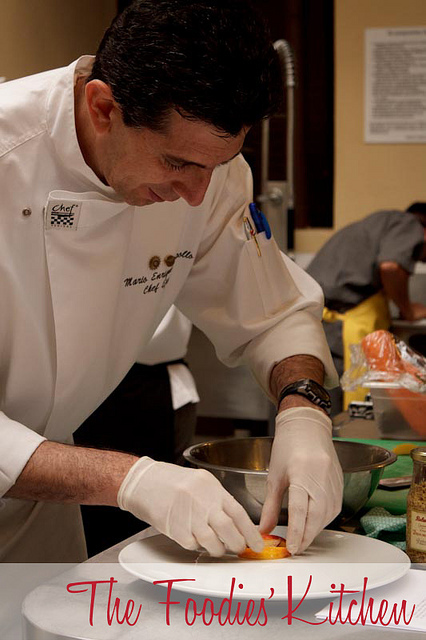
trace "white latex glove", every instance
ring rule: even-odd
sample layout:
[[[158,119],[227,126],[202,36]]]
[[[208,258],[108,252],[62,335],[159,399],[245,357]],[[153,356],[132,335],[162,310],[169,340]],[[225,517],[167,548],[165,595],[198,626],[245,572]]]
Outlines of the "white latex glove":
[[[267,485],[267,493],[261,516],[259,528],[261,532],[269,532],[276,526],[284,492],[288,489],[288,511],[289,517],[287,537],[287,548],[292,554],[301,553],[313,540],[322,529],[337,516],[341,509],[343,490],[343,473],[332,440],[332,421],[319,409],[302,407],[289,409],[279,413],[276,418],[275,435],[271,453]]]
[[[209,471],[198,469],[186,468],[163,462],[157,462],[148,457],[143,457],[132,466],[121,485],[117,497],[118,504],[121,509],[129,511],[138,518],[151,524],[158,530],[174,540],[186,549],[195,550],[202,546],[213,556],[222,556],[227,549],[235,553],[241,553],[247,545],[258,551],[262,550],[264,545],[261,535],[241,505],[225,490],[217,479]]]

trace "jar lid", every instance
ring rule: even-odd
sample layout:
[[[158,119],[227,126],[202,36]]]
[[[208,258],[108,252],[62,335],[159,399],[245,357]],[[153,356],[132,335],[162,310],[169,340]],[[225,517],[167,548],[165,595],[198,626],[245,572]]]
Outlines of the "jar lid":
[[[412,450],[410,453],[411,456],[414,461],[426,463],[426,447],[424,446],[422,447],[418,447]]]

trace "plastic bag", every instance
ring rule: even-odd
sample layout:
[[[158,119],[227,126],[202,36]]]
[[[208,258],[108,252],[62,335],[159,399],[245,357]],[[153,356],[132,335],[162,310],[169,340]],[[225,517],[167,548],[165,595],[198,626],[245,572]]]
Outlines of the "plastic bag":
[[[351,345],[351,367],[343,375],[340,381],[344,390],[353,390],[359,386],[366,387],[374,387],[374,383],[380,382],[390,385],[383,391],[410,427],[419,434],[426,435],[426,358],[412,350],[403,342],[387,331],[379,330],[368,335],[357,345]]]
[[[351,367],[343,375],[341,379],[342,388],[348,391],[353,390],[360,386],[366,387],[375,382],[387,382],[420,393],[426,393],[426,358],[411,349],[402,341],[386,330],[379,330],[367,335],[359,344],[350,346],[351,356]]]

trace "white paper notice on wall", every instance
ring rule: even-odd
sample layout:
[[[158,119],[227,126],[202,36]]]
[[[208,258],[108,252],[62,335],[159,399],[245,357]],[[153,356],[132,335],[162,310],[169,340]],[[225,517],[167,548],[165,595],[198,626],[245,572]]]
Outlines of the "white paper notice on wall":
[[[364,117],[364,139],[366,143],[426,143],[426,27],[420,27],[386,28],[371,28],[365,30],[365,94]]]

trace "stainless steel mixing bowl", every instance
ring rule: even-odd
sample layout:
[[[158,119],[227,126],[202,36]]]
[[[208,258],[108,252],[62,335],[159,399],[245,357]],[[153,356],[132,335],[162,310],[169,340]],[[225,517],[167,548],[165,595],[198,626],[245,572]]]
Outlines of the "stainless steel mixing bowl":
[[[185,459],[197,467],[207,469],[215,475],[226,489],[242,504],[254,522],[258,523],[265,498],[267,473],[273,437],[250,437],[246,438],[220,440],[193,445],[184,452]],[[349,519],[363,507],[376,488],[382,475],[384,467],[396,461],[396,455],[382,447],[354,442],[334,440],[334,445],[344,473],[344,490],[342,511],[339,516],[340,522]],[[287,524],[287,509],[284,501],[279,524]]]

